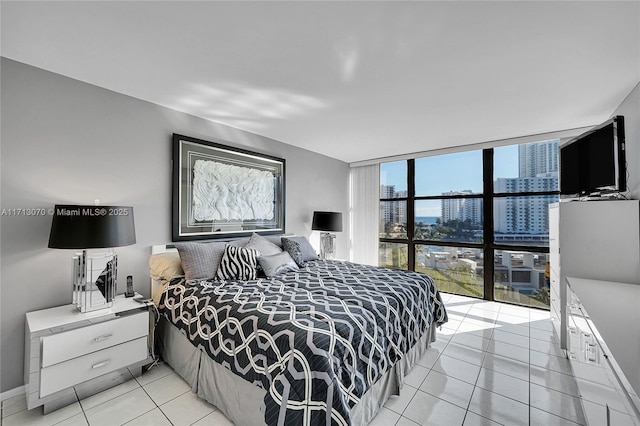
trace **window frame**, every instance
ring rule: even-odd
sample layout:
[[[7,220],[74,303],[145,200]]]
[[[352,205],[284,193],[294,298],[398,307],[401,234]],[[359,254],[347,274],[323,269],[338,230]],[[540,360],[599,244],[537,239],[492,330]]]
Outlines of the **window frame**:
[[[484,300],[495,301],[494,289],[495,285],[495,271],[494,264],[496,251],[523,251],[541,254],[549,254],[549,244],[543,245],[536,243],[530,244],[503,244],[495,242],[494,201],[506,198],[515,198],[537,196],[560,196],[559,188],[555,190],[520,192],[494,192],[494,147],[482,148],[482,167],[483,189],[482,194],[439,195],[421,196],[415,196],[415,158],[406,159],[407,163],[407,196],[395,198],[379,198],[380,204],[384,201],[402,201],[406,202],[407,218],[407,238],[378,238],[378,243],[390,243],[407,244],[407,270],[416,271],[416,245],[424,245],[481,249],[483,253]],[[472,242],[446,241],[415,238],[415,202],[423,200],[443,200],[446,199],[482,199],[483,223],[483,239],[481,243]],[[499,300],[503,303],[513,304],[512,302]],[[517,143],[513,145],[522,145],[522,143]]]

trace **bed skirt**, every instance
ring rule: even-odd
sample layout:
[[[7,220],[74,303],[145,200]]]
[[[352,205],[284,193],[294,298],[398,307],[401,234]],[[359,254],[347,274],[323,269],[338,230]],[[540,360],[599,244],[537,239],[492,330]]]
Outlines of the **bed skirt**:
[[[223,366],[210,359],[206,353],[196,348],[181,331],[169,323],[165,318],[161,317],[156,330],[156,340],[159,353],[162,359],[170,366],[190,385],[193,392],[203,399],[214,405],[236,425],[264,425],[264,402],[265,390],[241,378]],[[417,362],[435,339],[436,326],[432,325],[413,348],[368,390],[350,412],[351,424],[356,425],[366,425],[373,419],[390,395],[398,395],[404,381],[404,377]]]

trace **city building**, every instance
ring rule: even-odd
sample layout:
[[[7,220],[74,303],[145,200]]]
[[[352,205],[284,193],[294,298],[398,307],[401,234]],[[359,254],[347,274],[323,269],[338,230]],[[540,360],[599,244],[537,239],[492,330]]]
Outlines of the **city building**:
[[[458,220],[463,221],[469,220],[471,224],[478,225],[482,225],[482,200],[478,198],[458,198],[456,199],[446,199],[442,200],[441,214],[442,220],[445,223],[452,220]],[[474,193],[470,190],[465,190],[461,191],[451,191],[441,194],[446,196],[461,195],[470,195]]]
[[[499,200],[494,211],[494,226],[496,234],[548,235],[548,205],[556,200],[556,196],[528,196],[526,197],[509,197]],[[495,184],[495,192],[533,192],[558,190],[558,177],[556,172],[543,176],[532,178],[497,178]]]
[[[380,203],[380,219],[381,229],[384,229],[385,224],[394,224],[406,227],[407,219],[407,207],[405,201],[389,201]],[[405,190],[396,192],[395,185],[381,185],[380,196],[382,198],[390,199],[399,198],[403,198],[407,196],[407,191]]]
[[[528,196],[526,197],[506,197],[495,204],[494,216],[495,240],[505,242],[539,242],[548,241],[548,205],[558,199],[554,196]],[[512,193],[553,191],[558,189],[558,169],[559,139],[536,143],[526,144],[518,146],[519,154],[519,176],[515,178],[498,177],[494,183],[494,189],[496,193]]]
[[[525,144],[518,146],[519,156],[519,178],[533,178],[551,172],[558,172],[559,168],[559,139]]]

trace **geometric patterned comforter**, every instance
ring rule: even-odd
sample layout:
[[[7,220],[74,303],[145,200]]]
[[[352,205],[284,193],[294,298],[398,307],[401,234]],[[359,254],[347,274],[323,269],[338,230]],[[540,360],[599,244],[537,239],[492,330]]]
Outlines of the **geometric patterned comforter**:
[[[436,287],[429,276],[418,273],[329,260],[319,260],[306,263],[300,270],[285,272],[274,277],[248,281],[197,281],[173,280],[163,295],[159,305],[160,313],[181,330],[194,345],[231,371],[265,390],[265,421],[268,425],[301,424],[307,425],[350,424],[349,411],[378,379],[415,344],[432,324],[441,325],[447,321],[447,314]]]

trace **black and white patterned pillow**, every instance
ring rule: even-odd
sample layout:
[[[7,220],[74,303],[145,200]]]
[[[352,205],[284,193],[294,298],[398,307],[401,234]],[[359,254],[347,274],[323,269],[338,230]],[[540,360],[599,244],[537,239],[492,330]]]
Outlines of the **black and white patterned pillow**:
[[[224,252],[216,274],[216,278],[222,280],[230,280],[234,279],[241,280],[255,280],[257,277],[257,269],[258,259],[260,252],[253,249],[246,249],[242,247],[238,247],[227,245]]]

